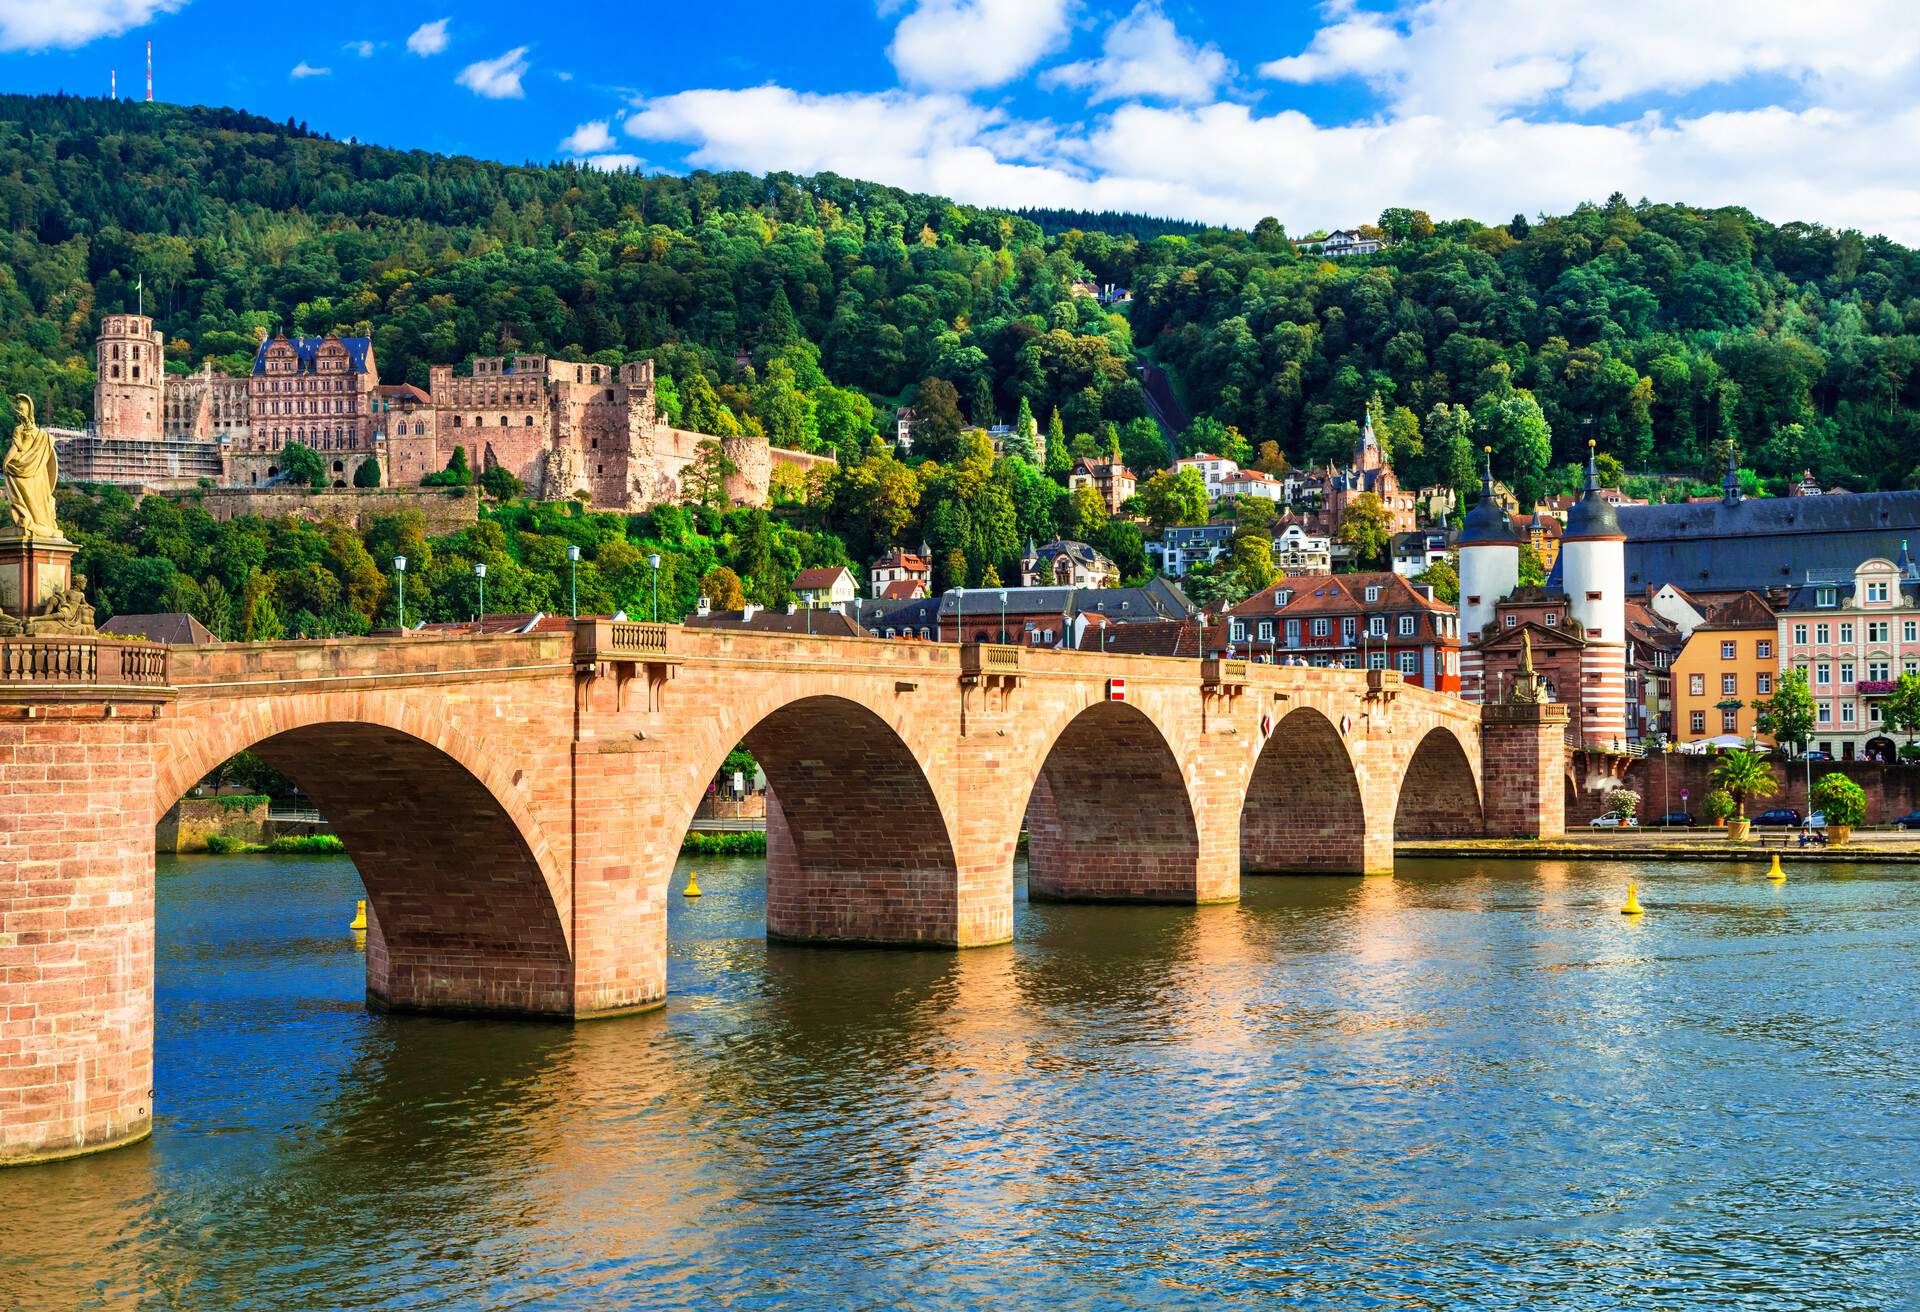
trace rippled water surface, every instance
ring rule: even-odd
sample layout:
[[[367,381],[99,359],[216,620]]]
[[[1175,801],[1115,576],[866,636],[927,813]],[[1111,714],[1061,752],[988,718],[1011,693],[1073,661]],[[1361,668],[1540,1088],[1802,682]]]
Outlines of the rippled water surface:
[[[1399,879],[1251,879],[1241,905],[1198,909],[1018,905],[1015,945],[957,954],[768,947],[759,862],[699,862],[704,898],[673,908],[670,1008],[653,1015],[572,1026],[369,1015],[362,1006],[362,960],[345,928],[359,884],[344,859],[162,858],[156,1135],[144,1146],[0,1176],[0,1308],[889,1308],[893,1307],[1908,1308],[1920,1306],[1920,984],[1920,867],[1808,867],[1779,889],[1739,866],[1664,866],[1643,874],[1644,920],[1616,914],[1628,870],[1593,864],[1403,862]]]

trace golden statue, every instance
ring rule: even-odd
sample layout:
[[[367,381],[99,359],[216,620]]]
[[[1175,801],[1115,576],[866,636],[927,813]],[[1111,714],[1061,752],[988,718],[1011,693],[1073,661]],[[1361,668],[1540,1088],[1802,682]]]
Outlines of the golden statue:
[[[63,540],[57,523],[55,505],[58,463],[51,436],[35,422],[34,403],[24,392],[13,398],[18,419],[9,450],[1,463],[10,521],[27,538]]]

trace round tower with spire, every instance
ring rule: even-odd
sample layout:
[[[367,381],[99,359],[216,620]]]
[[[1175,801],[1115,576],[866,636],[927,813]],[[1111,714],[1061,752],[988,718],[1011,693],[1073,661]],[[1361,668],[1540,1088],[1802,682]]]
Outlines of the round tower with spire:
[[[1560,573],[1570,616],[1582,626],[1585,643],[1581,661],[1580,732],[1584,745],[1596,750],[1617,750],[1626,740],[1626,661],[1624,535],[1614,506],[1600,494],[1594,443],[1590,441],[1586,494],[1569,511],[1560,551]]]
[[[1495,492],[1488,446],[1481,499],[1465,517],[1458,539],[1459,611],[1461,651],[1461,695],[1469,701],[1484,700],[1484,664],[1477,642],[1482,630],[1495,619],[1495,605],[1518,587],[1520,538]]]

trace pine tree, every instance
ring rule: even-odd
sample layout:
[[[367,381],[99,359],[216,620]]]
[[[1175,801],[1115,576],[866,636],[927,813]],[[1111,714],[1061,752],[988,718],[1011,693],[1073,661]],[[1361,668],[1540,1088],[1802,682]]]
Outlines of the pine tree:
[[[1048,474],[1064,480],[1072,470],[1072,462],[1059,409],[1055,407],[1051,414],[1046,437],[1045,469]]]

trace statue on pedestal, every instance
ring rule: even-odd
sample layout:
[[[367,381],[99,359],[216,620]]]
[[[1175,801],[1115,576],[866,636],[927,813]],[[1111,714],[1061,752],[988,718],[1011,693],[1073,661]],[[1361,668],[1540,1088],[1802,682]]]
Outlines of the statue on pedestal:
[[[1530,634],[1522,629],[1522,650],[1520,662],[1508,702],[1517,705],[1543,705],[1550,700],[1543,681],[1538,675],[1534,667],[1531,648]]]
[[[33,539],[62,540],[56,517],[55,492],[58,475],[58,462],[51,436],[35,422],[34,403],[25,393],[15,395],[14,402],[18,419],[11,445],[0,468],[3,475],[10,522],[20,534]]]

